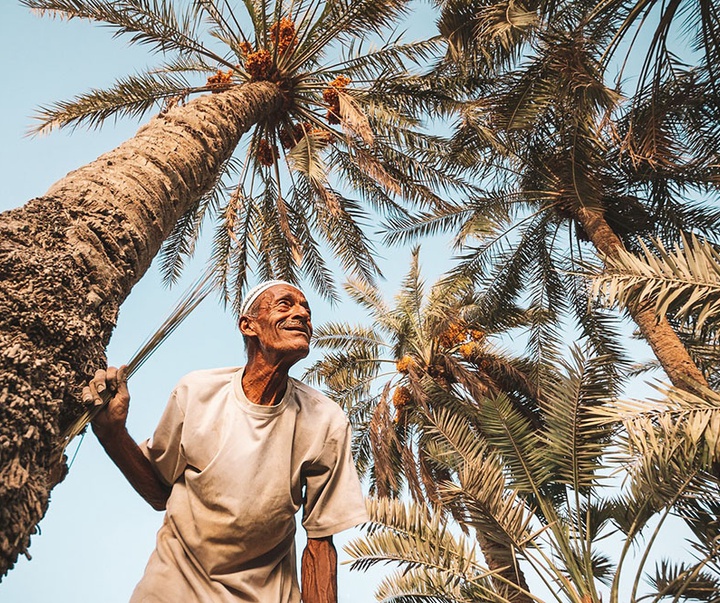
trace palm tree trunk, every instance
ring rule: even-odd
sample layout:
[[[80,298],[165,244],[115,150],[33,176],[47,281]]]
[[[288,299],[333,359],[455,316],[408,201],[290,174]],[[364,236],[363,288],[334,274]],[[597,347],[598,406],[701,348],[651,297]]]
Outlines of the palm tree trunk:
[[[636,307],[628,307],[628,311],[635,322],[671,381],[676,387],[692,391],[699,385],[707,387],[708,383],[664,315],[658,317],[650,302]],[[577,210],[576,216],[597,250],[609,257],[617,257],[619,249],[624,249],[623,243],[607,222],[602,212],[595,209],[584,207]]]
[[[246,130],[281,107],[284,98],[276,84],[261,82],[239,86],[222,93],[203,96],[154,118],[130,140],[59,181],[42,197],[0,215],[0,471],[0,577],[6,574],[21,553],[26,553],[33,532],[47,509],[50,490],[65,476],[65,460],[57,454],[59,434],[81,411],[80,393],[82,386],[101,363],[121,304],[148,267],[179,217],[211,188]]]
[[[498,593],[505,599],[513,603],[534,603],[534,599],[528,594],[529,590],[524,574],[520,568],[514,551],[506,544],[500,543],[495,541],[476,530],[476,539],[485,559],[488,569],[496,573],[493,580]]]

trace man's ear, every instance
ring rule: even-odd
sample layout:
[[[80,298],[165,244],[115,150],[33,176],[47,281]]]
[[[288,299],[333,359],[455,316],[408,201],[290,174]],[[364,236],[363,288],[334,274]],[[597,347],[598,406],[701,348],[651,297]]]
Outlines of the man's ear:
[[[253,328],[251,319],[247,316],[241,316],[238,324],[241,334],[247,337],[254,336],[257,334]]]

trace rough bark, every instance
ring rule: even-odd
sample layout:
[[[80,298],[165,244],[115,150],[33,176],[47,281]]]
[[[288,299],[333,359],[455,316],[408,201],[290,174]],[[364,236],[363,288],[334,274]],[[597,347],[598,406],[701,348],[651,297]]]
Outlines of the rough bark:
[[[692,391],[699,385],[708,387],[707,381],[687,351],[665,316],[658,316],[651,303],[638,306],[629,307],[628,312],[633,319],[672,383],[679,388]],[[576,211],[577,218],[597,250],[609,257],[617,257],[619,249],[624,248],[623,243],[607,222],[602,212],[596,209],[581,208]]]
[[[215,183],[220,170],[250,126],[281,108],[284,96],[274,83],[261,82],[236,87],[222,93],[204,96],[157,117],[140,129],[135,137],[91,163],[71,173],[50,188],[43,197],[32,200],[23,207],[0,214],[0,576],[4,576],[29,545],[30,538],[47,509],[51,488],[66,475],[65,459],[57,454],[59,434],[81,412],[80,389],[102,360],[120,305],[149,266],[177,219]]]
[[[495,541],[476,530],[476,538],[485,559],[488,569],[497,573],[493,580],[498,593],[508,601],[514,603],[533,603],[535,599],[526,593],[530,592],[524,574],[520,568],[515,554],[512,548],[506,544]]]

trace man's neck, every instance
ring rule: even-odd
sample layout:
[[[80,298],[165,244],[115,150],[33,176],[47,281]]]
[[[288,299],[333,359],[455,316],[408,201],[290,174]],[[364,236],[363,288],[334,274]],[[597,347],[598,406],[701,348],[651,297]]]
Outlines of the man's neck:
[[[255,404],[269,406],[280,403],[287,389],[289,367],[271,365],[257,360],[249,360],[243,372],[242,381],[242,388],[248,400]]]

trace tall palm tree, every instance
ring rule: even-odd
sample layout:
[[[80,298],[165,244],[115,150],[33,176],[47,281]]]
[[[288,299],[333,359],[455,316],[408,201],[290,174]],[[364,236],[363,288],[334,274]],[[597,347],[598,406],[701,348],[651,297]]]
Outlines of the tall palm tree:
[[[612,335],[604,335],[606,316],[586,312],[590,303],[583,282],[575,276],[575,262],[586,254],[588,245],[602,257],[613,258],[624,249],[638,250],[638,241],[658,237],[667,242],[679,240],[682,232],[696,232],[717,241],[717,213],[710,202],[703,204],[688,199],[717,199],[716,149],[720,143],[717,115],[720,102],[710,65],[717,51],[718,20],[711,2],[703,2],[704,15],[690,18],[706,52],[697,64],[689,67],[673,59],[666,46],[668,21],[678,16],[678,1],[660,16],[662,32],[654,38],[653,48],[662,47],[663,64],[650,80],[643,80],[628,102],[624,102],[621,84],[612,81],[613,68],[623,61],[621,55],[608,52],[639,18],[651,3],[615,2],[535,2],[455,0],[442,3],[441,29],[448,41],[447,58],[439,64],[440,73],[466,91],[467,102],[458,110],[460,119],[446,162],[475,168],[487,191],[469,203],[458,203],[424,215],[422,228],[405,218],[393,224],[396,238],[433,228],[454,229],[465,248],[465,273],[488,275],[489,293],[498,305],[527,295],[549,312],[574,311],[584,331],[603,352],[613,352]],[[628,310],[673,383],[687,388],[707,381],[666,319],[645,306],[637,305]],[[477,230],[478,217],[492,215],[497,223],[492,231]]]
[[[231,300],[241,293],[250,265],[262,276],[273,275],[296,279],[303,275],[332,298],[331,276],[316,241],[323,240],[336,254],[342,267],[364,279],[376,273],[371,247],[357,222],[365,215],[360,202],[333,189],[324,166],[332,165],[361,195],[370,194],[373,210],[403,211],[396,199],[403,195],[414,201],[432,203],[436,197],[422,178],[423,168],[413,163],[413,178],[401,176],[409,160],[394,152],[391,167],[384,162],[390,151],[382,126],[388,125],[398,137],[413,127],[413,122],[397,112],[387,114],[380,103],[364,105],[363,94],[347,79],[377,67],[400,66],[402,52],[383,46],[364,60],[359,54],[326,67],[323,61],[327,46],[334,42],[351,46],[389,23],[404,9],[404,0],[338,0],[272,4],[266,0],[248,1],[241,12],[226,2],[151,0],[22,0],[26,6],[66,18],[80,18],[111,26],[115,32],[162,53],[165,62],[148,72],[121,79],[110,90],[92,92],[41,110],[39,131],[81,124],[96,126],[111,116],[141,116],[160,103],[162,110],[129,141],[55,183],[45,195],[0,216],[0,425],[0,575],[4,575],[29,545],[30,536],[46,510],[50,490],[65,474],[61,435],[82,411],[78,391],[102,359],[119,307],[167,238],[164,269],[171,280],[192,251],[205,214],[214,211],[219,218],[216,239],[217,279]],[[232,156],[244,133],[253,129],[242,162]],[[226,179],[235,172],[240,173],[233,187]],[[281,176],[281,165],[292,168]],[[437,174],[426,182],[439,183]]]
[[[346,284],[346,292],[369,314],[372,326],[333,323],[318,326],[315,335],[316,347],[325,351],[324,356],[308,369],[306,376],[327,386],[332,397],[344,406],[354,427],[354,448],[356,463],[361,472],[369,476],[371,493],[384,498],[398,498],[407,491],[413,499],[431,507],[444,505],[444,484],[452,477],[449,467],[433,458],[432,426],[425,417],[441,408],[443,412],[457,412],[471,420],[472,429],[483,432],[485,421],[482,415],[464,413],[463,408],[487,397],[504,393],[507,399],[530,424],[539,426],[542,420],[538,410],[538,388],[533,376],[536,368],[529,361],[510,357],[494,340],[499,331],[525,324],[522,310],[508,307],[502,317],[484,315],[477,298],[464,282],[436,284],[426,295],[419,265],[419,251],[416,247],[413,253],[410,269],[392,307],[387,304],[376,287],[358,282]],[[510,601],[529,603],[530,599],[522,592],[528,588],[511,546],[496,537],[497,526],[476,530],[476,538],[489,566],[497,575],[497,591],[507,590]]]

